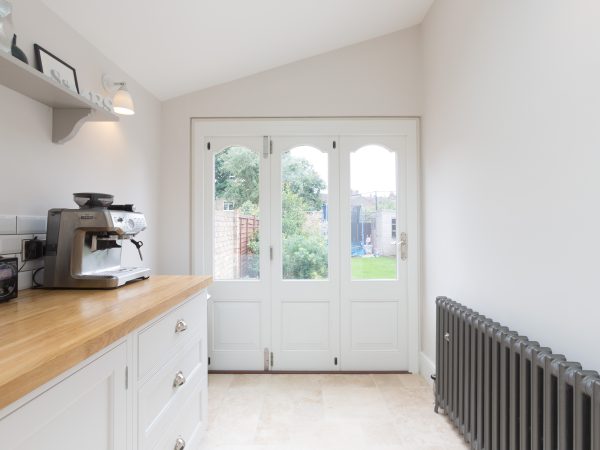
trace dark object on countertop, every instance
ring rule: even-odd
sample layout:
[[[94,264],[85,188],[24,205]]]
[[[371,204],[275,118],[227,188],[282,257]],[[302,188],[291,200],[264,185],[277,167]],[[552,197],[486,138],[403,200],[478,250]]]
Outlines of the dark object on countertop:
[[[0,257],[0,302],[4,302],[12,299],[18,297],[18,259],[15,257],[8,258]]]
[[[13,37],[11,49],[12,56],[20,60],[26,64],[29,64],[28,59],[24,52],[18,47],[16,43],[17,39],[17,35],[15,34],[14,33]]]
[[[136,212],[136,209],[134,204],[114,205],[115,204],[108,206],[108,209],[111,210],[125,211],[132,212]]]
[[[73,193],[75,203],[82,209],[87,208],[102,207],[106,208],[112,204],[114,199],[113,195],[108,194],[96,193]]]

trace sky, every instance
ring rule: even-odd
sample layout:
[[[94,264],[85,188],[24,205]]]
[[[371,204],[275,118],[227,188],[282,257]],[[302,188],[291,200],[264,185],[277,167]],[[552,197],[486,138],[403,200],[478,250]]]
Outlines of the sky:
[[[351,190],[363,193],[371,193],[374,191],[396,191],[395,174],[396,169],[395,158],[395,154],[382,147],[374,145],[368,145],[352,153],[350,162],[351,180]],[[310,162],[316,171],[324,181],[328,182],[328,176],[327,172],[328,164],[328,157],[326,152],[322,152],[310,146],[301,146],[291,150],[292,156],[304,158]]]

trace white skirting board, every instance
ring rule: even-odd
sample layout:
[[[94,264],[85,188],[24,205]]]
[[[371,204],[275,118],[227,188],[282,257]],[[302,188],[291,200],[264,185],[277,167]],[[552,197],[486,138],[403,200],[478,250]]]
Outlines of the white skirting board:
[[[433,382],[431,378],[431,375],[434,374],[436,370],[434,362],[427,356],[422,352],[420,353],[419,372],[422,377],[424,377],[431,385]]]

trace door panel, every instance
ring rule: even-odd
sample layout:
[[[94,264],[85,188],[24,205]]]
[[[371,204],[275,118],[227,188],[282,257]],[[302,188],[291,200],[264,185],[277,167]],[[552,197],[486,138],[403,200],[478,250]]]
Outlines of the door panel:
[[[205,204],[210,211],[205,220],[206,237],[205,246],[207,268],[213,275],[215,281],[209,289],[211,296],[209,303],[209,345],[211,360],[211,367],[223,370],[264,370],[264,349],[269,347],[270,337],[270,298],[268,249],[269,223],[268,161],[264,153],[264,139],[260,137],[205,137]]]
[[[261,321],[261,301],[243,300],[245,301],[215,301],[213,307],[213,319],[214,327],[212,347],[214,351],[261,351],[261,331],[260,327]]]
[[[273,370],[337,370],[336,362],[339,345],[339,238],[336,232],[338,224],[338,164],[337,152],[333,149],[335,137],[272,137],[273,151],[271,158],[271,207],[273,259],[272,264],[272,346],[274,355]]]
[[[368,301],[352,301],[351,306],[351,350],[356,351],[387,350],[395,350],[398,346],[398,303],[394,301],[384,301],[370,300]]]
[[[330,323],[331,319],[329,302],[283,301],[281,307],[281,351],[328,351],[330,346]]]
[[[128,449],[127,422],[128,405],[125,376],[127,361],[127,353],[126,344],[120,344],[8,415],[0,420],[0,445],[1,449],[22,450],[56,449],[67,450],[124,450]]]
[[[407,319],[407,264],[400,256],[400,238],[406,223],[406,139],[401,136],[341,136],[341,177],[342,228],[341,265],[342,271],[341,294],[341,370],[408,370]]]

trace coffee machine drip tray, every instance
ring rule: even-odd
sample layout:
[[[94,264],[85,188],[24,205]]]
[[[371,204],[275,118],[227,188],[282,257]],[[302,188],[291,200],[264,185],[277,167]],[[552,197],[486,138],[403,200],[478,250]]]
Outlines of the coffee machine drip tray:
[[[119,287],[129,282],[137,280],[149,278],[151,269],[134,267],[131,268],[123,267],[113,270],[107,270],[99,271],[89,274],[83,274],[79,277],[82,279],[99,279],[106,280],[106,287]]]

